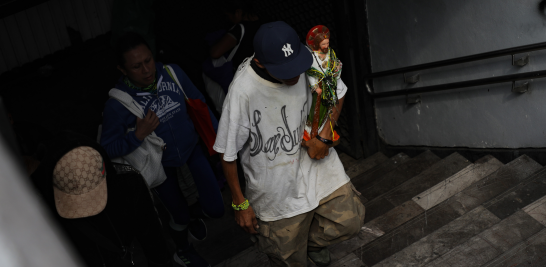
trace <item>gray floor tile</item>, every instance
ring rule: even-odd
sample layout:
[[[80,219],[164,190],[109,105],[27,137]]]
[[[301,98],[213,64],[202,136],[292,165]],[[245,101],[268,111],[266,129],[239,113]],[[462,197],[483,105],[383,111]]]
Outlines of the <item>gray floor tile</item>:
[[[354,163],[346,168],[345,167],[346,173],[350,179],[352,179],[363,173],[364,173],[385,162],[390,159],[380,152],[378,152],[373,155],[367,158]]]
[[[384,214],[395,207],[402,204],[416,195],[422,192],[428,188],[456,173],[467,166],[472,165],[468,160],[457,153],[453,153],[452,155],[436,163],[426,170],[384,194],[366,203],[366,221],[372,220]]]
[[[342,152],[338,152],[338,156],[341,162],[345,169],[346,170],[350,167],[356,164],[358,162],[363,160],[358,160],[353,158],[347,154]]]
[[[382,261],[375,266],[379,267],[400,266],[422,266],[438,258],[453,248],[500,221],[500,219],[481,206],[456,219],[433,233],[416,242],[397,253]]]
[[[440,158],[430,151],[425,151],[416,157],[409,160],[402,164],[392,171],[386,174],[375,182],[371,184],[367,187],[360,191],[369,201],[375,198],[410,179],[422,172],[440,160]]]
[[[545,226],[546,226],[546,196],[538,200],[523,208],[523,212],[524,211],[536,220]]]
[[[523,211],[519,211],[495,225],[453,249],[441,257],[427,265],[427,267],[435,266],[479,266],[488,262],[522,242],[545,228]]]
[[[484,204],[486,208],[502,219],[508,217],[518,210],[532,203],[546,195],[546,168],[544,168],[536,173],[525,182],[504,193],[504,194]]]
[[[365,266],[362,262],[355,254],[352,253],[346,256],[341,259],[331,263],[329,267],[361,267]]]
[[[546,229],[544,229],[524,242],[519,244],[490,262],[484,265],[484,267],[497,267],[530,266],[541,267],[546,266]]]
[[[453,267],[460,267],[479,266],[486,263],[491,259],[497,256],[501,253],[490,245],[488,242],[478,236],[475,236],[463,244],[458,246],[448,253],[424,266],[429,267],[442,267],[446,266]]]
[[[392,171],[405,162],[411,159],[403,153],[401,153],[394,156],[388,160],[364,173],[361,174],[352,179],[352,182],[356,189],[360,191],[365,190],[369,184],[373,183],[384,175]]]
[[[467,167],[473,165],[472,163],[458,153],[454,153],[440,161],[410,180],[402,184],[390,192],[385,196],[390,202],[397,206],[407,201],[431,187],[442,181],[443,181]]]
[[[401,250],[459,217],[464,214],[512,187],[537,170],[541,168],[539,164],[524,155],[502,167],[490,175],[466,188],[466,189],[443,202],[424,213],[419,215],[391,232],[384,235],[366,244],[361,248],[355,251],[356,255],[362,255],[362,259],[365,264],[371,266]]]
[[[411,200],[410,200],[389,211],[383,215],[365,224],[365,228],[366,227],[374,229],[379,229],[384,232],[388,232],[419,215],[424,213],[424,209]]]
[[[494,247],[501,252],[504,252],[510,249],[517,244],[524,241],[544,228],[545,227],[523,211],[519,211],[505,219],[498,224],[483,232],[479,236],[489,242]]]
[[[418,195],[412,199],[423,208],[427,210],[442,202],[468,187],[469,186],[479,180],[487,176],[504,165],[495,158],[489,155],[488,155],[450,177]]]

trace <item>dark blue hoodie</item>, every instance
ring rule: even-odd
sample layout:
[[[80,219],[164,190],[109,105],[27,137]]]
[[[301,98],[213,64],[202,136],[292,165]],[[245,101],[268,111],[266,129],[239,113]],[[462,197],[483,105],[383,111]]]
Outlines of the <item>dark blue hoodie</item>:
[[[163,166],[173,167],[182,166],[187,160],[197,143],[199,137],[194,128],[193,122],[187,113],[184,95],[176,83],[168,74],[162,63],[156,63],[157,94],[151,94],[135,90],[126,85],[121,77],[115,87],[127,93],[143,106],[146,113],[150,109],[154,111],[160,120],[160,124],[155,130],[156,135],[163,139],[166,144],[166,149],[163,153],[162,162]],[[135,128],[137,118],[116,99],[111,98],[106,102],[103,114],[102,134],[100,142],[107,152],[110,158],[116,158],[129,154],[141,145],[142,141],[136,138],[134,130],[127,132],[128,129]],[[178,65],[171,65],[178,79],[188,98],[205,100],[203,96]],[[209,112],[215,132],[217,131],[218,121],[209,109]]]

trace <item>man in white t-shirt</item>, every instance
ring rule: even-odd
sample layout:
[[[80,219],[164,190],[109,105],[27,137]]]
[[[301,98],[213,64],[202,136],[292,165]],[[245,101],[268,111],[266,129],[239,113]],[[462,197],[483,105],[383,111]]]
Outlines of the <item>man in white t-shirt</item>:
[[[279,21],[262,25],[254,38],[255,57],[248,59],[240,65],[225,100],[214,149],[221,154],[224,171],[231,190],[237,223],[246,231],[257,235],[260,250],[268,255],[273,266],[306,266],[307,256],[318,266],[327,266],[330,262],[330,256],[326,246],[348,239],[357,234],[364,221],[364,208],[350,182],[335,150],[324,142],[314,138],[306,142],[302,139],[311,104],[311,92],[304,72],[311,66],[313,60],[310,52],[300,41],[295,31],[284,22]],[[238,181],[236,161],[238,153],[246,180],[246,199],[243,195]],[[326,140],[330,136],[327,130],[318,134]],[[333,124],[339,116],[339,110],[332,115]]]

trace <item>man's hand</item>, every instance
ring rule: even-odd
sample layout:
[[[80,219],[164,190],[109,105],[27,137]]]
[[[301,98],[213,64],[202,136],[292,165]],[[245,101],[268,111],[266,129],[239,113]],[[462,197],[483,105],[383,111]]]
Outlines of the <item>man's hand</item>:
[[[136,126],[135,135],[140,141],[143,141],[145,137],[152,133],[158,126],[159,124],[159,119],[155,113],[150,109],[149,110],[144,119],[137,118]]]
[[[309,156],[313,159],[315,159],[319,160],[324,158],[329,155],[329,150],[330,146],[322,142],[315,137],[308,141],[302,141],[302,146],[307,148],[307,152]]]
[[[255,214],[251,206],[249,206],[248,209],[239,211],[235,211],[235,219],[238,225],[242,227],[245,232],[252,234],[257,234],[256,228],[257,229],[259,228]]]

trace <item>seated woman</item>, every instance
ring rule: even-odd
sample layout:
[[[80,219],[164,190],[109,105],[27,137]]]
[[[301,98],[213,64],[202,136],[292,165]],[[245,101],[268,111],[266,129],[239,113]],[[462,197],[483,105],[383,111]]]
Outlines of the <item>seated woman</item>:
[[[202,216],[216,218],[223,216],[224,208],[222,197],[213,172],[198,142],[199,137],[187,112],[183,90],[189,98],[205,101],[204,97],[177,65],[171,65],[182,87],[181,89],[162,63],[155,62],[149,47],[141,36],[134,33],[128,33],[119,39],[115,52],[118,62],[117,68],[123,73],[115,87],[128,94],[148,113],[143,119],[138,118],[113,97],[106,102],[103,114],[102,134],[100,142],[111,158],[122,157],[132,152],[140,146],[145,138],[153,132],[165,142],[161,160],[167,179],[154,189],[171,214],[173,219],[170,223],[178,249],[175,259],[182,263],[196,253],[187,240],[188,234],[199,241],[206,237],[206,228],[204,222],[197,218],[190,218],[190,211],[177,181],[177,168],[187,164],[194,178],[199,195],[200,209],[194,217]],[[215,131],[217,130],[217,120],[209,109],[208,111]],[[187,266],[209,266],[201,259],[202,264]]]
[[[163,234],[163,228],[158,218],[150,192],[144,180],[140,174],[127,168],[115,168],[101,146],[92,140],[73,133],[64,133],[46,142],[39,166],[31,175],[32,181],[53,215],[87,266],[130,266],[132,262],[141,263],[145,260],[150,267],[173,267],[173,257],[169,252],[167,239]],[[134,248],[135,238],[141,247],[146,259],[142,258]]]

